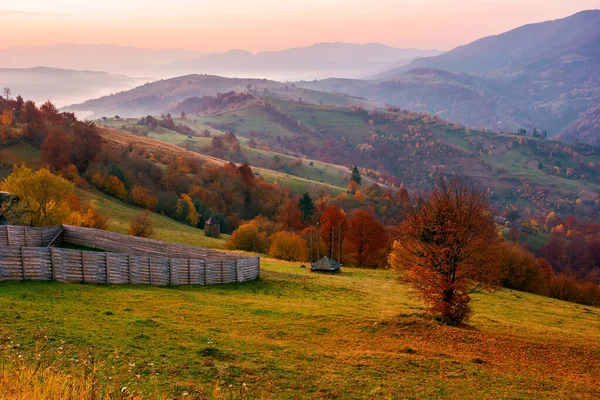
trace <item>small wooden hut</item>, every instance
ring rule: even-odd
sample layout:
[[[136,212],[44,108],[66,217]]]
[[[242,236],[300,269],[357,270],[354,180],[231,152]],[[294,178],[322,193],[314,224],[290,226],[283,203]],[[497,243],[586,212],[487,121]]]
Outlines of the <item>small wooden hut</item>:
[[[213,217],[210,217],[205,223],[204,227],[205,237],[219,238],[220,236],[220,225],[217,219]]]
[[[325,256],[310,266],[310,270],[317,272],[336,272],[340,270],[341,265],[338,261],[333,260],[326,256]]]

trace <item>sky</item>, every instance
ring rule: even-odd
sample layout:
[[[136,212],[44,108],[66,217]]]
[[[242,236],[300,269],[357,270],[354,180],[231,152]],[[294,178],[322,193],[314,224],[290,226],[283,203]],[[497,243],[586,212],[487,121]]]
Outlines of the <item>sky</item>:
[[[0,48],[24,46],[39,46],[60,43],[99,44],[112,44],[149,48],[181,48],[207,53],[239,49],[255,52],[306,46],[319,42],[382,43],[397,47],[447,50],[485,36],[501,33],[525,24],[566,17],[584,9],[600,9],[600,0],[317,0],[221,0],[217,1],[197,0],[96,0],[27,0],[19,2],[0,0]]]

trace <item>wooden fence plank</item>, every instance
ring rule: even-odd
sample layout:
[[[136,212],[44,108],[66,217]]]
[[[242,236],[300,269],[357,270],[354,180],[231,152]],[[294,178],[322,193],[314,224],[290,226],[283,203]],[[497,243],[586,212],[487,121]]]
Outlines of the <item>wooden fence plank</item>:
[[[40,228],[17,226],[0,226],[0,280],[23,280],[28,279],[91,283],[120,283],[162,285],[195,284],[220,284],[240,282],[260,277],[260,257],[245,257],[235,254],[142,238],[133,237],[99,230],[64,225],[60,226]],[[102,253],[44,247],[58,241],[103,250]]]

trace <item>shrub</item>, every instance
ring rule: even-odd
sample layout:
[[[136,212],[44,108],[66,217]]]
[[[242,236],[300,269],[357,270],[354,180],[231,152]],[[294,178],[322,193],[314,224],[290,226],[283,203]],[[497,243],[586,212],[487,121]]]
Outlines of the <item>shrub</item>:
[[[598,306],[600,305],[600,286],[590,282],[579,283],[575,277],[563,274],[560,274],[553,277],[550,283],[550,297],[566,301],[574,302],[587,305]]]
[[[85,204],[83,207],[79,206],[75,201],[76,197],[70,199],[70,206],[73,210],[68,219],[68,224],[85,227],[106,230],[108,223],[108,215],[98,211],[95,204],[90,202]]]
[[[529,292],[542,295],[548,295],[549,291],[549,286],[552,275],[552,269],[544,260],[538,259],[533,255],[520,247],[511,243],[503,242],[499,249],[499,259],[502,270],[502,286],[509,288]]]
[[[129,234],[135,236],[148,238],[154,231],[153,225],[150,218],[150,214],[147,210],[137,215],[130,223],[128,231]]]
[[[264,232],[260,232],[256,224],[252,222],[240,226],[230,237],[226,245],[227,249],[233,249],[261,253],[265,253],[268,247],[268,235]]]
[[[119,178],[113,175],[109,175],[105,181],[103,186],[106,193],[118,199],[123,200],[127,197],[127,192],[123,183]]]
[[[158,201],[157,197],[152,194],[148,188],[138,185],[134,185],[131,192],[132,199],[136,204],[149,210],[154,210],[155,207]]]
[[[289,261],[307,261],[309,257],[309,249],[301,236],[295,233],[286,231],[282,231],[270,236],[271,244],[269,250],[269,255],[272,257]]]

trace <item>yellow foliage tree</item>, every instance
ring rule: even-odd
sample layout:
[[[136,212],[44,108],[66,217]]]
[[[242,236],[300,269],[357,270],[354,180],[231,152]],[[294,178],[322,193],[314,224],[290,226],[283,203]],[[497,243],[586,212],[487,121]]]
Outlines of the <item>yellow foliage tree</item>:
[[[185,217],[186,222],[188,222],[191,226],[196,227],[199,221],[199,214],[196,209],[190,196],[186,194],[182,194],[180,199],[177,204],[177,214]]]
[[[119,199],[124,200],[127,196],[127,192],[123,183],[119,178],[113,175],[109,175],[104,183],[104,189],[106,193]]]
[[[108,215],[99,211],[97,208],[95,203],[91,202],[85,203],[82,207],[72,200],[69,200],[72,211],[66,222],[71,225],[79,226],[98,229],[106,229],[108,224]]]
[[[307,261],[309,257],[309,250],[304,240],[300,235],[293,232],[285,231],[281,231],[271,236],[271,244],[269,250],[269,255],[272,257],[289,261]]]
[[[7,109],[6,108],[0,116],[0,123],[5,126],[9,126],[13,124],[14,119],[14,115],[12,111],[13,110]]]
[[[2,185],[3,190],[14,194],[18,196],[20,200],[19,205],[22,209],[23,223],[33,226],[46,226],[62,224],[68,215],[69,209],[67,202],[68,196],[73,193],[74,187],[72,183],[60,177],[53,174],[47,169],[43,168],[35,172],[24,166],[19,167],[15,166],[12,173],[7,177]]]

